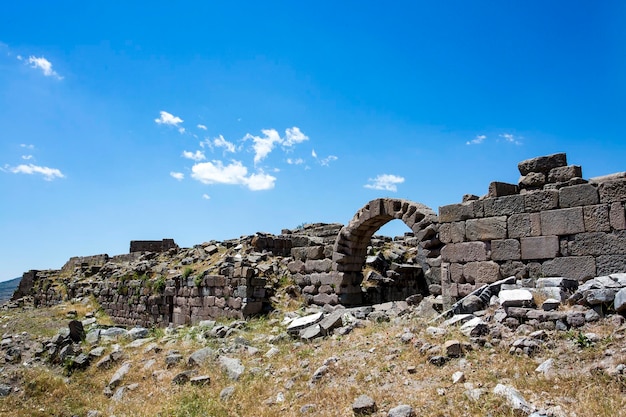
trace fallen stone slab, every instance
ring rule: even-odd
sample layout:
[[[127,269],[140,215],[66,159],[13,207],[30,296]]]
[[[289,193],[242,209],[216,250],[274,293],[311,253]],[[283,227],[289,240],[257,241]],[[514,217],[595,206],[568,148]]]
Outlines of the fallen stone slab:
[[[304,340],[311,340],[315,338],[323,336],[322,330],[319,324],[315,324],[311,326],[301,330],[299,333],[299,337]]]
[[[288,326],[286,330],[291,334],[297,334],[303,329],[313,325],[317,323],[323,319],[323,312],[317,313],[298,318],[294,319]]]
[[[126,362],[116,371],[110,380],[108,384],[109,389],[113,389],[119,385],[126,374],[130,371],[131,365],[129,362]]]
[[[468,337],[476,337],[487,334],[489,330],[487,323],[477,316],[476,318],[470,320],[461,326],[460,330],[462,334]]]
[[[336,310],[322,319],[319,323],[319,325],[323,334],[326,335],[330,334],[334,329],[342,326],[343,322],[342,318],[345,312],[341,310]]]
[[[500,303],[503,307],[521,307],[531,305],[533,304],[533,296],[531,292],[525,289],[513,289],[511,290],[501,290],[498,295]]]

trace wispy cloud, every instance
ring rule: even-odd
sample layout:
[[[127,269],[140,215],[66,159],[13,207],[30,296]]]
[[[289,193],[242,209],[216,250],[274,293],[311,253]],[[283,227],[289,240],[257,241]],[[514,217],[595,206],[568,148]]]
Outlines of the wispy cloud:
[[[211,197],[207,194],[206,193],[202,195],[202,198],[205,200],[210,200]]]
[[[175,179],[179,181],[182,181],[184,178],[184,174],[180,172],[172,172],[174,171],[170,172],[170,176]]]
[[[318,160],[318,156],[315,150],[314,149],[311,151],[311,155],[320,165],[325,166],[329,166],[331,162],[335,161],[339,158],[338,157],[334,155],[330,155],[324,158]]]
[[[187,159],[190,159],[196,161],[201,161],[206,159],[206,158],[205,154],[201,151],[197,150],[194,154],[194,152],[187,151],[183,151],[182,156]]]
[[[184,129],[178,125],[184,122],[180,117],[172,115],[172,114],[165,111],[160,111],[160,117],[153,120],[158,124],[171,126],[179,128],[180,133],[184,133]]]
[[[64,78],[57,73],[57,72],[52,69],[52,63],[44,57],[40,57],[30,56],[27,61],[31,68],[40,69],[46,77],[52,77],[61,80]],[[21,56],[17,58],[21,60]]]
[[[309,140],[309,137],[303,133],[301,131],[299,128],[294,126],[294,127],[286,129],[285,133],[285,137],[282,144],[286,147],[291,147],[295,145],[303,142]]]
[[[322,166],[329,166],[330,163],[334,161],[338,160],[338,157],[334,155],[330,155],[325,158],[324,158],[319,161]]]
[[[31,160],[33,157],[33,155],[23,155],[20,157],[24,160]]]
[[[222,161],[214,161],[195,164],[192,168],[192,178],[193,178],[205,184],[219,184],[242,185],[247,186],[251,191],[265,190],[274,188],[276,178],[268,174],[266,174],[261,170],[254,174],[248,174],[248,169],[239,161],[232,161],[229,165],[224,165]]]
[[[228,141],[221,135],[218,136],[220,137],[214,138],[213,143],[214,146],[219,148],[223,148],[228,152],[235,153],[236,149],[234,144]]]
[[[466,145],[475,145],[482,144],[487,137],[486,135],[478,135],[473,139],[471,140],[466,142]]]
[[[395,192],[397,191],[397,184],[401,184],[405,181],[404,177],[388,174],[382,174],[374,178],[370,178],[368,184],[364,185],[365,188],[373,189],[378,190],[383,190]]]
[[[514,134],[505,133],[504,134],[500,134],[499,137],[503,138],[506,142],[511,143],[518,145],[520,145],[522,144],[521,140],[522,138],[518,136],[512,135]]]
[[[32,150],[33,148],[34,150],[35,146],[31,144],[20,144],[20,147]]]
[[[282,143],[282,139],[276,130],[272,129],[263,129],[262,132],[263,136],[256,136],[249,134],[249,133],[245,135],[244,140],[252,140],[253,144],[253,149],[255,153],[254,160],[255,165],[267,157],[274,148],[276,144]]]
[[[56,178],[64,178],[64,175],[59,169],[42,166],[31,164],[23,164],[13,167],[6,164],[2,171],[18,174],[37,175],[42,175],[44,180],[48,181],[52,181]]]
[[[301,158],[294,159],[290,158],[287,158],[286,162],[290,165],[300,165],[304,163],[305,161]]]
[[[202,130],[205,130],[206,132],[207,128],[206,126],[202,124],[198,124],[197,127],[198,128]]]

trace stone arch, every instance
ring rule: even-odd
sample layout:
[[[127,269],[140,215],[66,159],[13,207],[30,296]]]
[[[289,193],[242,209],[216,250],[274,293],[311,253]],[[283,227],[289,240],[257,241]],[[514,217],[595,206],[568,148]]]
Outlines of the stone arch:
[[[341,229],[336,239],[333,249],[333,268],[335,272],[336,282],[340,286],[335,289],[342,304],[359,304],[361,300],[361,290],[360,285],[363,278],[361,271],[365,263],[368,245],[374,233],[387,223],[395,219],[402,220],[414,233],[418,240],[429,239],[437,232],[436,227],[438,220],[437,214],[430,208],[423,204],[401,199],[382,198],[373,200],[368,203],[355,214],[348,224]]]

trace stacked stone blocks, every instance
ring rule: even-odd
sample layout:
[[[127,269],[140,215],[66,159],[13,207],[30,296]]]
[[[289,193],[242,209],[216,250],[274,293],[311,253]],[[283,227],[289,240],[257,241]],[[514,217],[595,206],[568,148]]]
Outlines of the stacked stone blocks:
[[[598,275],[605,275],[626,270],[626,228],[624,204],[626,200],[626,178],[616,174],[600,181],[586,181],[581,178],[582,172],[580,166],[567,166],[565,153],[522,161],[518,166],[521,176],[518,184],[491,183],[488,196],[481,199],[476,198],[462,203],[439,207],[439,238],[444,245],[441,252],[446,271],[442,279],[444,283],[444,294],[450,297],[463,297],[478,286],[512,275],[520,277],[562,276],[582,280]]]

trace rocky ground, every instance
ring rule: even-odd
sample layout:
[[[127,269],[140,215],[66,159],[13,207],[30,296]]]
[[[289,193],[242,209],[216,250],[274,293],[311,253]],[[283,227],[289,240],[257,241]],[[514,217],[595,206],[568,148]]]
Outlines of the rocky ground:
[[[562,277],[531,279],[509,278],[481,287],[445,312],[435,283],[429,286],[430,296],[415,294],[403,300],[350,308],[334,305],[317,306],[288,269],[294,259],[259,253],[243,239],[215,244],[216,250],[206,250],[214,243],[157,256],[142,256],[125,263],[107,264],[96,272],[78,266],[61,282],[52,281],[47,293],[55,303],[65,294],[65,300],[51,307],[34,308],[26,299],[4,305],[0,313],[0,415],[15,416],[304,416],[419,416],[626,416],[626,273],[596,278],[582,284]],[[272,308],[267,314],[243,320],[226,319],[201,321],[195,325],[146,328],[116,326],[89,293],[90,283],[102,273],[116,276],[160,274],[192,265],[199,271],[218,269],[241,252],[267,279],[267,292]],[[366,266],[364,287],[394,279],[393,264],[418,265],[418,252],[409,240],[374,239]]]
[[[488,416],[626,416],[626,327],[623,316],[612,313],[602,318],[591,309],[581,306],[536,307],[536,300],[513,300],[504,293],[490,299],[488,306],[472,313],[441,317],[435,299],[427,298],[413,305],[401,301],[351,309],[304,307],[295,311],[275,311],[268,316],[241,321],[205,321],[196,326],[162,329],[116,328],[89,298],[44,309],[4,309],[0,317],[1,340],[0,414],[16,416],[192,416],[359,415],[392,416],[430,415],[443,416],[473,415]]]

